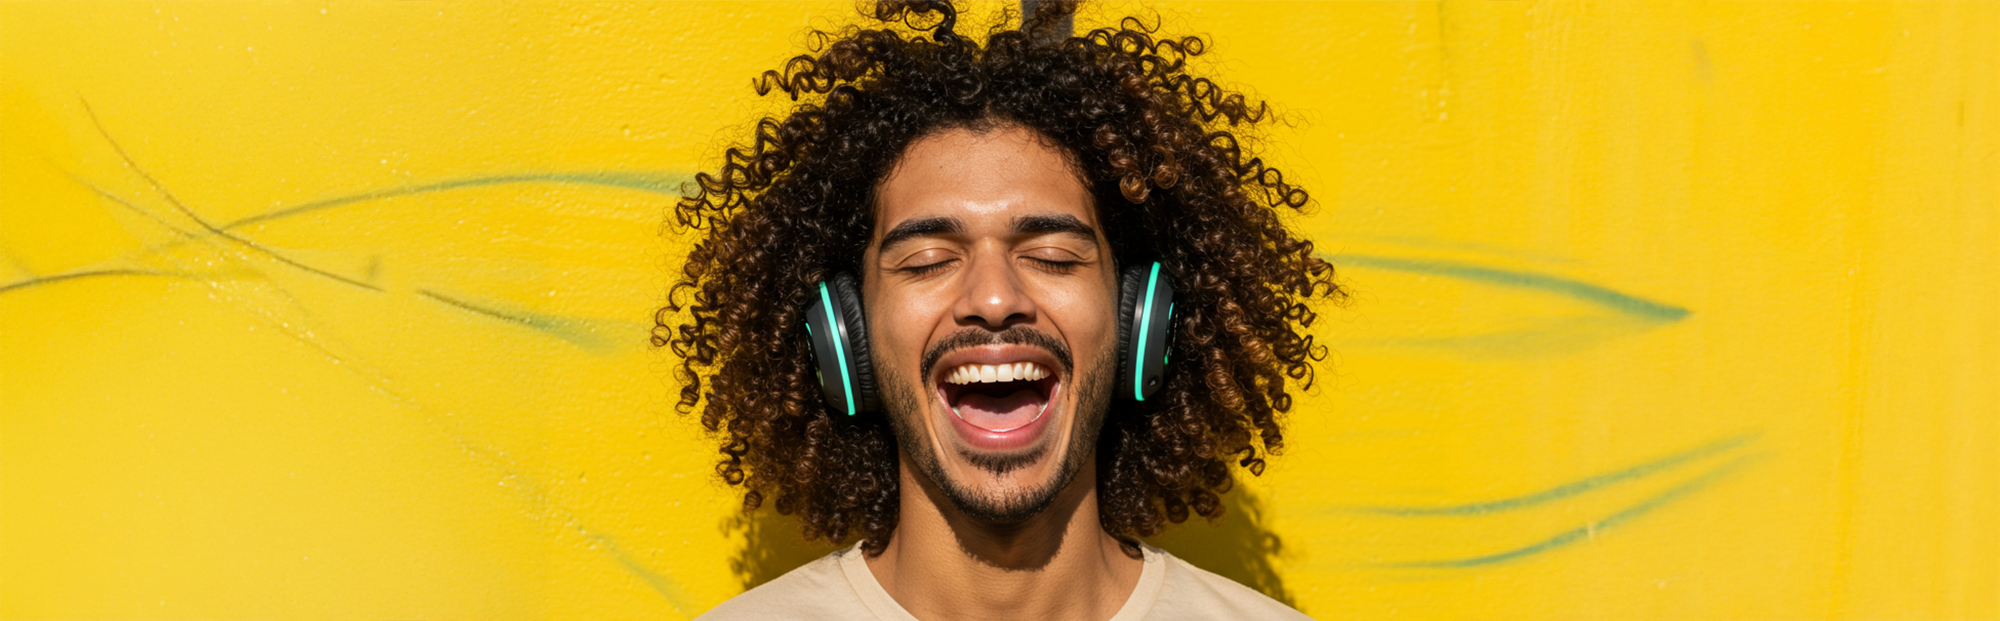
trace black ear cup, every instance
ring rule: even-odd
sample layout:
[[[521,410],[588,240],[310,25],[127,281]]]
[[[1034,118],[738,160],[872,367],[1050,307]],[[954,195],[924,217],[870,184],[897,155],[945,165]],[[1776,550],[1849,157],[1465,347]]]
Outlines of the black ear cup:
[[[854,368],[855,397],[861,413],[879,410],[879,399],[873,369],[865,311],[862,305],[858,280],[847,272],[837,272],[830,278],[829,289],[834,295],[834,302],[844,321],[849,339],[847,343],[848,352]]]
[[[807,326],[823,394],[832,410],[850,415],[877,410],[879,404],[869,352],[865,315],[861,307],[858,283],[849,273],[834,273],[828,280],[816,284],[807,309]]]
[[[1121,272],[1118,303],[1115,316],[1118,323],[1118,361],[1114,394],[1126,398],[1130,397],[1132,366],[1133,337],[1132,333],[1138,324],[1133,320],[1141,291],[1145,285],[1145,268],[1138,266],[1129,266]]]
[[[1168,357],[1167,345],[1175,291],[1168,276],[1157,261],[1128,267],[1121,275],[1118,313],[1120,341],[1118,371],[1114,392],[1119,398],[1143,401],[1154,394],[1163,383]]]

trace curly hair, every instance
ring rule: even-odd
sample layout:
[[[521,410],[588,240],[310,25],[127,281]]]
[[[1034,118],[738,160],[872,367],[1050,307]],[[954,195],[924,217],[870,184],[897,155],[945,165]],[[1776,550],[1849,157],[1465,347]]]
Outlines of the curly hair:
[[[1179,289],[1170,338],[1175,345],[1174,369],[1154,400],[1111,404],[1096,449],[1101,527],[1129,545],[1193,514],[1216,519],[1232,482],[1231,461],[1255,475],[1283,444],[1281,416],[1293,406],[1287,383],[1309,387],[1326,349],[1301,332],[1315,320],[1312,298],[1344,299],[1330,266],[1282,225],[1279,209],[1301,210],[1309,196],[1251,153],[1236,135],[1271,116],[1267,107],[1188,73],[1185,61],[1204,52],[1204,39],[1155,37],[1157,28],[1134,18],[1075,37],[1063,33],[1075,2],[1040,2],[1017,30],[994,30],[982,46],[952,31],[957,13],[947,1],[880,2],[873,11],[882,28],[814,32],[816,55],[800,55],[753,81],[759,95],[781,92],[796,102],[784,118],[762,118],[749,145],[728,149],[719,173],[698,175],[674,210],[675,221],[700,235],[656,319],[652,342],[678,354],[679,411],[698,412],[703,425],[722,439],[717,471],[728,484],[743,487],[745,512],[772,500],[778,513],[799,516],[806,538],[843,542],[858,534],[869,554],[881,553],[896,526],[899,508],[897,440],[884,416],[832,417],[817,386],[803,316],[810,286],[835,271],[855,269],[872,233],[877,186],[913,140],[947,129],[1021,126],[1060,146],[1091,190],[1118,262],[1158,260]]]

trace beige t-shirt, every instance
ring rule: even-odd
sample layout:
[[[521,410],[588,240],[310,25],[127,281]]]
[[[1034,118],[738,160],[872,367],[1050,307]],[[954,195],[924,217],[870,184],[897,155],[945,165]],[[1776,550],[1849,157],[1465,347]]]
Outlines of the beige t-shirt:
[[[728,601],[699,617],[698,621],[723,621],[785,619],[813,619],[875,621],[917,621],[880,586],[867,566],[858,545],[829,554]],[[1163,621],[1232,619],[1279,620],[1309,620],[1306,616],[1279,602],[1235,582],[1189,564],[1156,547],[1142,544],[1144,565],[1136,588],[1110,621]]]

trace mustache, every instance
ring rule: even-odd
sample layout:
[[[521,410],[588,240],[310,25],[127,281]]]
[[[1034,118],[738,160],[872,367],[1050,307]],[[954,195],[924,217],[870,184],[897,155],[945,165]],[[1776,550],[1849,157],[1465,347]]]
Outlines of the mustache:
[[[1043,349],[1054,356],[1065,375],[1073,375],[1073,362],[1070,350],[1063,342],[1042,332],[1021,326],[1013,326],[997,332],[975,328],[968,328],[952,333],[926,350],[921,363],[921,377],[930,377],[938,360],[948,353],[960,349],[991,345],[1023,345]]]

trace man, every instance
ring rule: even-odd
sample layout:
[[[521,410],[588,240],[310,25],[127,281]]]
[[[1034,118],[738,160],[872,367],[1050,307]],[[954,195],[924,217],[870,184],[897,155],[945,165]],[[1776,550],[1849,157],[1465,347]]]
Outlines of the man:
[[[1073,4],[1040,3],[1017,31],[994,33],[982,46],[952,32],[956,14],[946,2],[883,2],[875,17],[930,33],[906,38],[894,28],[854,31],[762,78],[759,89],[807,99],[784,118],[761,121],[751,148],[730,150],[720,174],[698,176],[699,189],[676,207],[679,223],[703,231],[657,324],[655,341],[682,355],[680,406],[724,436],[718,471],[727,483],[744,486],[746,511],[771,501],[779,512],[798,516],[808,537],[859,542],[731,600],[704,619],[1085,619],[1304,618],[1279,602],[1192,566],[1138,540],[1193,514],[1218,517],[1234,463],[1255,475],[1283,441],[1278,416],[1291,408],[1288,381],[1307,386],[1324,351],[1299,332],[1315,318],[1306,302],[1340,295],[1329,266],[1279,223],[1278,208],[1302,208],[1307,195],[1242,150],[1228,129],[1262,121],[1266,110],[1183,72],[1185,57],[1202,52],[1200,39],[1158,39],[1136,19],[1077,38],[1062,34]]]

